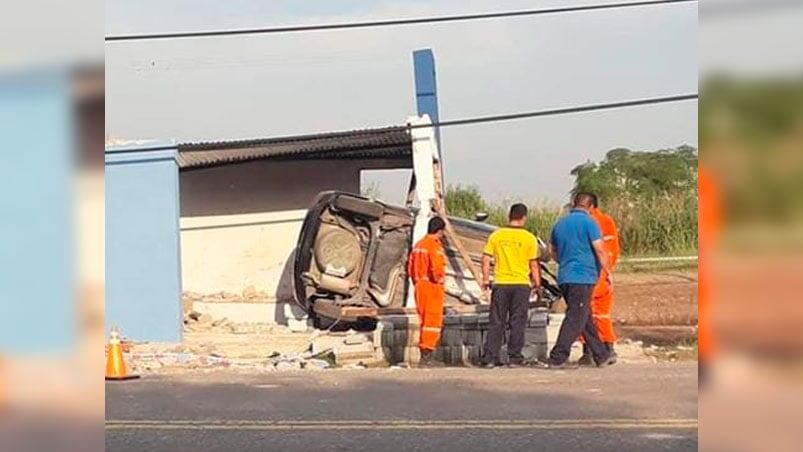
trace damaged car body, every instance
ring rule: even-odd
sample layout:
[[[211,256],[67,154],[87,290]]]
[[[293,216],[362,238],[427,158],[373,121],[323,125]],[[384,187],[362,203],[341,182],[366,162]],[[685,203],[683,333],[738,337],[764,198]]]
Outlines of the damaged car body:
[[[335,319],[320,316],[321,305],[333,307],[402,308],[406,305],[409,287],[406,269],[407,258],[412,245],[416,215],[415,209],[391,205],[350,193],[330,191],[319,194],[308,211],[300,232],[295,256],[293,282],[296,300],[316,320],[319,328]],[[447,260],[446,295],[445,306],[481,304],[482,290],[459,257],[455,245],[447,238],[443,241]],[[450,222],[457,236],[475,264],[479,264],[485,242],[496,227],[476,221],[450,217]],[[539,299],[549,305],[560,296],[552,276],[542,263],[544,287]],[[546,246],[540,241],[541,253],[545,256]]]

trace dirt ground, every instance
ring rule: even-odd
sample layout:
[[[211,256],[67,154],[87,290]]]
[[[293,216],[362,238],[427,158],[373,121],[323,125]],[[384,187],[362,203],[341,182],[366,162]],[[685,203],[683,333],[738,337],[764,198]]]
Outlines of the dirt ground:
[[[614,291],[615,303],[613,313],[615,327],[620,339],[625,338],[641,342],[657,349],[648,350],[648,354],[670,360],[696,358],[697,312],[697,270],[676,270],[662,272],[640,273],[621,273],[616,275],[614,282]]]
[[[642,272],[616,273],[614,280],[614,301],[613,316],[615,327],[620,339],[629,339],[651,345],[662,346],[693,343],[696,339],[697,311],[697,269]],[[566,308],[561,302],[554,310],[560,312]]]
[[[617,325],[660,326],[678,325],[692,326],[697,324],[697,271],[669,271],[657,273],[622,273],[615,275],[614,284],[615,305],[613,314]]]
[[[619,273],[614,276],[614,301],[613,317],[616,325],[623,326],[693,326],[697,324],[697,273],[690,271],[671,271],[667,272],[643,273]],[[555,312],[561,312],[566,308],[561,301],[555,308]]]

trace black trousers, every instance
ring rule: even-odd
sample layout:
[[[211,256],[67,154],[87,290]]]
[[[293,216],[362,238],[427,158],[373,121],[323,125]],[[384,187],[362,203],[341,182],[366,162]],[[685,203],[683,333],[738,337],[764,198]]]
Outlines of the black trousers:
[[[499,350],[504,341],[506,329],[510,330],[508,345],[509,363],[519,363],[523,360],[522,351],[525,340],[525,332],[527,323],[529,300],[531,289],[529,285],[495,285],[492,290],[489,319],[489,327],[484,345],[483,362],[488,363],[499,363]]]
[[[557,341],[550,353],[550,362],[562,365],[569,357],[572,344],[582,335],[587,346],[593,357],[594,361],[598,364],[608,359],[611,350],[600,340],[590,314],[590,306],[594,284],[561,284],[560,288],[567,305],[565,317],[559,331]]]

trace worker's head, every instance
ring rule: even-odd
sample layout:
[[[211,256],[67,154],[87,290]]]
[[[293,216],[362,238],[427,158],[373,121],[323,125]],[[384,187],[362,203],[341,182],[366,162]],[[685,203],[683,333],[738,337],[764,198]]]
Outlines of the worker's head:
[[[596,207],[597,197],[593,193],[585,192],[579,192],[574,195],[572,206],[573,208],[580,209],[588,211]]]
[[[595,210],[596,209],[599,207],[598,197],[596,194],[592,193],[588,193],[591,197],[592,206]]]
[[[428,225],[428,234],[435,234],[439,236],[442,236],[445,229],[445,222],[441,217],[435,216],[429,220]]]
[[[509,212],[508,218],[509,220],[509,224],[513,226],[522,226],[525,224],[526,218],[528,211],[527,206],[521,203],[516,203],[511,206]]]

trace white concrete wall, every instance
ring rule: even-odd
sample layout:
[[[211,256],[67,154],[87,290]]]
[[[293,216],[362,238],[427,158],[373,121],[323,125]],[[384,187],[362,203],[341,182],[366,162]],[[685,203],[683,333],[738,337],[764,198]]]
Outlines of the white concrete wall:
[[[184,290],[201,293],[226,292],[240,293],[249,286],[260,292],[265,292],[269,299],[292,299],[290,260],[306,210],[290,210],[284,211],[234,215],[194,217],[181,218],[182,281]]]
[[[180,174],[181,206],[181,250],[183,290],[202,293],[227,292],[240,293],[249,286],[266,294],[269,299],[282,301],[292,300],[291,257],[306,210],[319,192],[326,190],[339,190],[360,193],[360,170],[367,168],[390,168],[402,166],[406,162],[386,161],[336,160],[332,161],[309,160],[305,161],[259,161],[199,170],[185,171]]]

